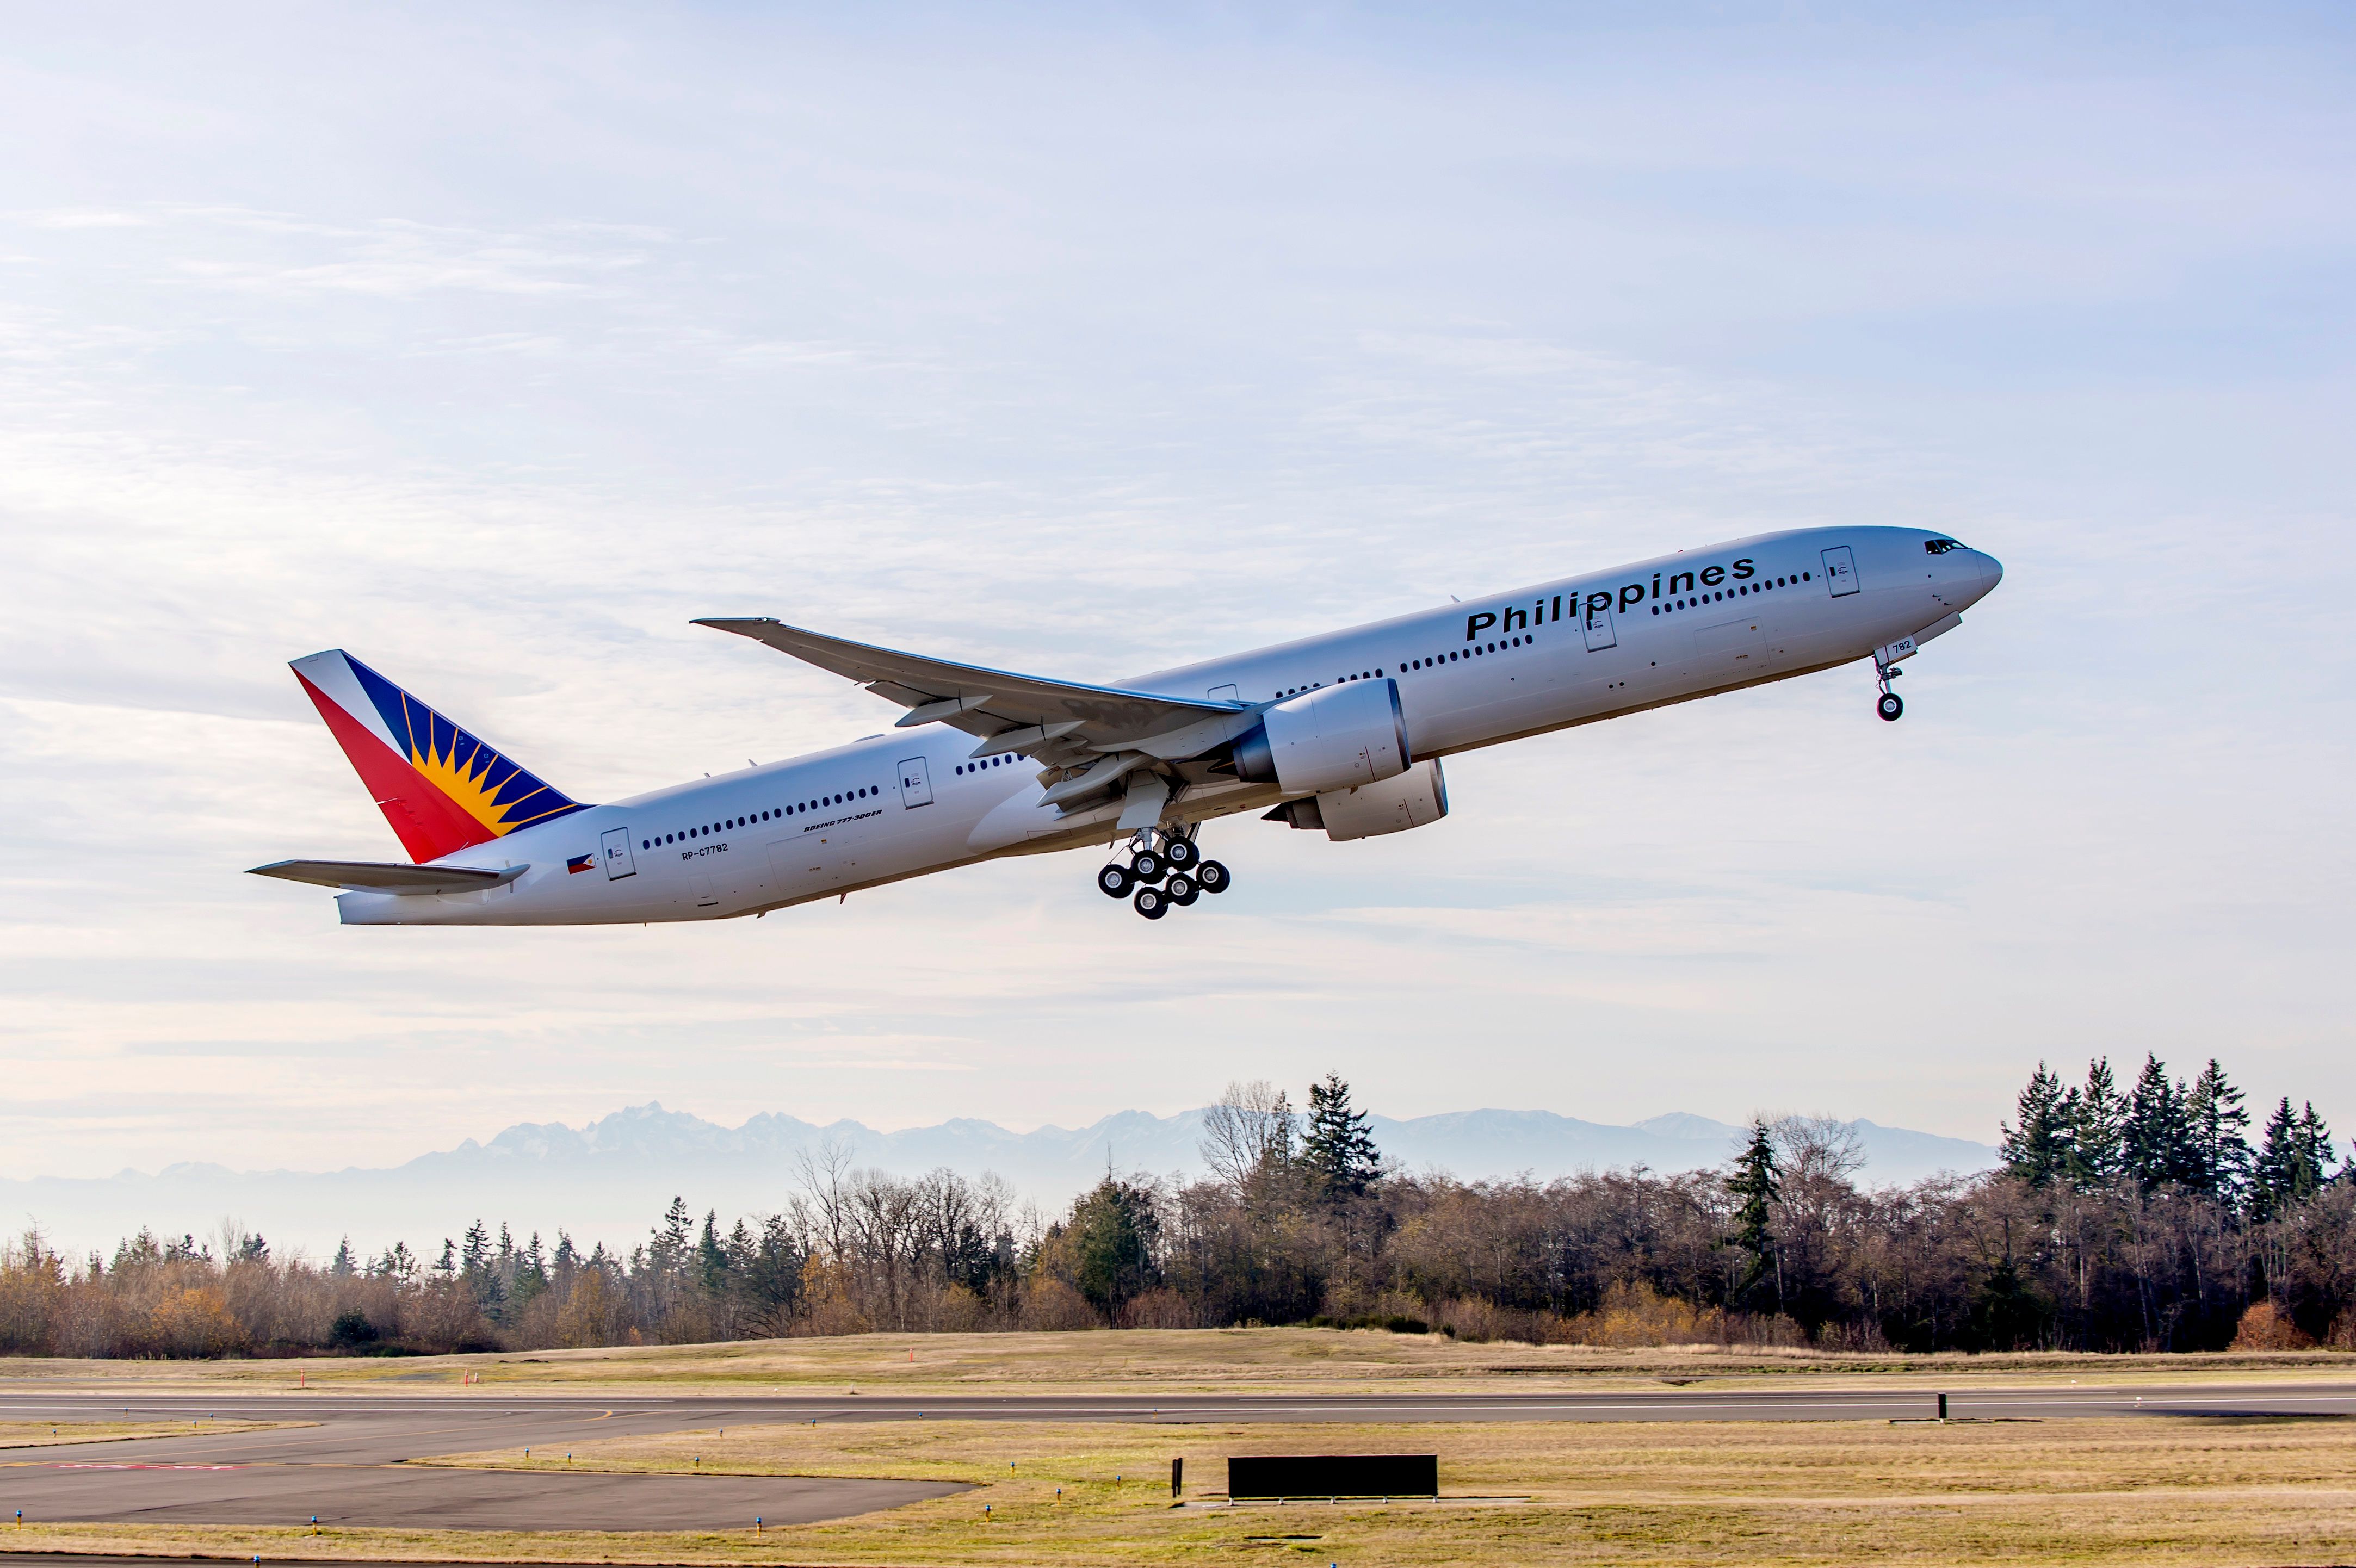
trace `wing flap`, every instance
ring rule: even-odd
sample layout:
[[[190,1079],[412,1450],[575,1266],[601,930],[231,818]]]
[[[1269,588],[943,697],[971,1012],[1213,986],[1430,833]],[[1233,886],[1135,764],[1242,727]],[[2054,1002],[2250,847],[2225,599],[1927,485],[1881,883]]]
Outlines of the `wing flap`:
[[[496,870],[411,864],[310,860],[288,860],[252,869],[250,873],[345,890],[406,895],[417,895],[479,891],[515,880],[529,868],[524,864]]]

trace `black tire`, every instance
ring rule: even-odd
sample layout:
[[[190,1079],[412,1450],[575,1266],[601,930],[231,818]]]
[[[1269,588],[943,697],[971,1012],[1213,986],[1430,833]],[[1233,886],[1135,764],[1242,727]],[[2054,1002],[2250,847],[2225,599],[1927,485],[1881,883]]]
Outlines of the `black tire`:
[[[1879,718],[1886,721],[1895,721],[1903,714],[1904,706],[1902,699],[1896,692],[1883,692],[1877,700],[1877,710]]]
[[[1134,880],[1129,869],[1117,862],[1106,864],[1098,874],[1098,887],[1108,896],[1117,899],[1126,898],[1130,893]]]
[[[1138,888],[1132,899],[1133,906],[1139,914],[1150,920],[1160,920],[1165,916],[1169,907],[1169,901],[1159,887],[1148,884]]]
[[[1135,881],[1149,884],[1159,883],[1167,873],[1168,868],[1162,857],[1157,852],[1149,849],[1139,851],[1132,859],[1129,869]]]
[[[1194,877],[1184,872],[1173,872],[1162,886],[1165,895],[1171,902],[1180,907],[1190,907],[1200,895],[1201,891]]]
[[[1167,840],[1164,849],[1164,858],[1171,868],[1180,869],[1193,867],[1200,859],[1199,848],[1190,839],[1173,837]]]
[[[1231,884],[1231,875],[1223,863],[1206,859],[1194,868],[1192,876],[1201,891],[1214,894],[1223,893]]]

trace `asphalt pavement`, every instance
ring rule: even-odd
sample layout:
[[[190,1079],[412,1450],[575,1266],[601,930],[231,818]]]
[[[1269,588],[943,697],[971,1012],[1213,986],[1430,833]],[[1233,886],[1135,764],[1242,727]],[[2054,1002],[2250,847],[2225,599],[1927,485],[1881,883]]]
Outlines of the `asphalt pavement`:
[[[1612,1421],[1911,1420],[1935,1416],[1938,1394],[1930,1389],[1693,1387],[1640,1391],[972,1396],[532,1392],[473,1386],[433,1393],[300,1391],[178,1394],[144,1386],[80,1392],[21,1381],[0,1384],[0,1421],[188,1421],[189,1435],[0,1451],[0,1522],[48,1520],[298,1524],[431,1528],[639,1530],[734,1529],[844,1517],[962,1490],[948,1484],[840,1478],[607,1475],[455,1469],[405,1463],[436,1455],[528,1448],[550,1456],[600,1438],[758,1424],[958,1419],[1154,1424]],[[2356,1415],[2356,1383],[2283,1382],[2257,1385],[1962,1387],[1947,1392],[1951,1419]],[[213,1418],[315,1423],[262,1433],[206,1432]]]

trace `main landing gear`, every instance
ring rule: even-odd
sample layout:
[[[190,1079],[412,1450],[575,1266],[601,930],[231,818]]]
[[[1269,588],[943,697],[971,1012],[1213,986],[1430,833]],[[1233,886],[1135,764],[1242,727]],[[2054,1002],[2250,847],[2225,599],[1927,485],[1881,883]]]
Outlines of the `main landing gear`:
[[[1139,831],[1130,842],[1130,857],[1127,865],[1117,861],[1103,866],[1096,877],[1100,891],[1113,898],[1129,897],[1139,914],[1150,920],[1161,920],[1172,907],[1191,907],[1204,892],[1221,893],[1231,885],[1231,875],[1222,863],[1204,859],[1191,835],[1182,830],[1151,828]]]
[[[1894,721],[1901,718],[1904,710],[1903,700],[1890,684],[1902,673],[1893,665],[1876,664],[1879,693],[1876,705],[1879,717],[1885,721]]]

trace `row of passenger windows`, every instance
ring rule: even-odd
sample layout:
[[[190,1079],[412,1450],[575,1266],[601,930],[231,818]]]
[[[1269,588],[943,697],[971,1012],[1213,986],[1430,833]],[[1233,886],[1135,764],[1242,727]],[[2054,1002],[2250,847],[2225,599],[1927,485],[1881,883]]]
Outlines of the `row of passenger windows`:
[[[1454,662],[1532,645],[1536,640],[1534,635],[1517,635],[1422,658],[1406,661],[1403,669],[1425,669],[1448,662]]]
[[[1651,613],[1657,615],[1696,606],[1703,603],[1712,603],[1783,587],[1792,586],[1812,580],[1813,571],[1804,571],[1795,576],[1781,576],[1762,581],[1756,584],[1742,584],[1735,587],[1691,595],[1652,607]]]
[[[1439,665],[1535,644],[1535,635],[1521,635],[1495,641],[1438,656],[1403,661],[1402,671],[1432,667]],[[1372,670],[1337,677],[1334,684],[1386,677],[1386,669],[1379,667]],[[1277,694],[1280,699],[1321,688],[1323,683],[1313,683],[1287,689]]]
[[[1017,760],[1018,753],[1002,753],[997,756],[972,763],[958,765],[955,772],[960,775],[981,771],[986,768],[992,768],[1006,765]]]
[[[883,792],[880,786],[866,786],[788,805],[657,836],[641,841],[641,849],[706,837],[729,830],[869,798],[880,797]]]

